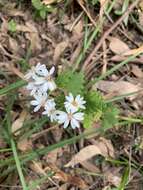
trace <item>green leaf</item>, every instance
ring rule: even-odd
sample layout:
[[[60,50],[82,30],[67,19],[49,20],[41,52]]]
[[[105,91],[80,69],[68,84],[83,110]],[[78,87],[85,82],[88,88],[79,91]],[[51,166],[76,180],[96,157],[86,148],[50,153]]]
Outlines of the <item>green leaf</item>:
[[[90,113],[85,113],[84,118],[83,124],[84,128],[88,128],[93,126],[94,123],[99,121],[102,115],[102,111],[100,110],[96,111],[98,112]]]
[[[57,78],[56,82],[59,88],[63,88],[61,89],[68,91],[66,92],[70,92],[74,95],[81,94],[83,94],[84,84],[84,74],[82,73],[76,73],[76,72],[74,73],[70,71],[66,71],[66,72],[60,74]]]
[[[118,119],[117,117],[119,113],[119,110],[111,104],[107,104],[106,107],[103,112],[102,121],[102,126],[104,130],[110,129],[111,128],[118,123]]]
[[[92,113],[100,111],[102,111],[105,106],[104,100],[103,99],[100,93],[96,91],[89,91],[91,92],[86,92],[85,98],[86,104],[86,112],[88,113]]]
[[[88,128],[92,126],[93,120],[92,114],[85,114],[84,117],[83,126],[84,128]]]
[[[9,21],[8,24],[8,30],[11,32],[16,32],[16,25],[17,25],[15,21],[13,19]]]
[[[43,5],[40,0],[32,0],[32,4],[35,9],[40,10],[43,8]]]
[[[45,9],[41,9],[39,13],[41,18],[44,19],[45,19],[47,14]]]
[[[104,100],[103,99],[100,93],[96,91],[86,91],[85,98],[86,103],[86,107],[84,119],[83,124],[84,128],[87,128],[92,127],[93,123],[99,121],[102,115],[102,111],[105,106]]]

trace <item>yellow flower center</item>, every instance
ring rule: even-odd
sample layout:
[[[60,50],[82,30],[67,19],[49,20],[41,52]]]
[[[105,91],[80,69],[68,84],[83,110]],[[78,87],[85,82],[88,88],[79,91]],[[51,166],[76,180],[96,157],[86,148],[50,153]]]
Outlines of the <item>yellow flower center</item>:
[[[71,120],[73,116],[72,113],[69,113],[68,115],[68,119]]]
[[[78,103],[74,100],[72,103],[73,106],[77,107],[78,105]]]

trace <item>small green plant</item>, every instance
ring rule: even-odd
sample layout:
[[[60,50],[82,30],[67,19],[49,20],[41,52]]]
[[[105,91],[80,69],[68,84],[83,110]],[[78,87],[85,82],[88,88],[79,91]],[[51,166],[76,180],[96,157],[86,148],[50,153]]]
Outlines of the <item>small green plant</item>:
[[[35,9],[35,15],[41,17],[43,19],[45,19],[47,15],[47,13],[51,12],[55,9],[53,7],[49,5],[47,6],[42,3],[41,0],[32,0],[32,5]]]
[[[8,22],[8,29],[10,32],[15,33],[16,31],[16,26],[17,26],[16,22],[12,19]]]
[[[45,65],[38,64],[29,71],[25,76],[28,82],[27,89],[30,90],[30,94],[35,99],[29,103],[35,107],[33,112],[37,112],[39,110],[44,110],[43,114],[48,116],[51,122],[56,122],[63,125],[64,129],[70,125],[74,129],[80,127],[82,122],[84,128],[88,128],[93,126],[94,122],[98,122],[102,124],[101,130],[103,131],[112,127],[117,124],[117,120],[118,110],[111,105],[106,103],[99,92],[91,90],[87,90],[86,83],[83,72],[73,72],[70,70],[65,71],[59,74],[55,79],[53,75],[55,71],[55,67],[53,67],[48,71]]]

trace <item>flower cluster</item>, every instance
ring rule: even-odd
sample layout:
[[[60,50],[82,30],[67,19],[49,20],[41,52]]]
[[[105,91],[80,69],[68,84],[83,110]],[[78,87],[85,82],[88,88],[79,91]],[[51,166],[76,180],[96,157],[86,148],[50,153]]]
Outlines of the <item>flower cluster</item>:
[[[38,63],[36,66],[31,68],[25,76],[25,78],[28,82],[27,89],[30,90],[30,95],[34,97],[34,98],[35,99],[30,102],[35,108],[34,107],[34,112],[37,112],[40,108],[44,107],[44,112],[43,110],[42,114],[47,115],[50,119],[51,122],[58,122],[59,124],[63,124],[64,128],[68,127],[70,124],[73,129],[81,127],[80,126],[80,122],[83,121],[84,117],[84,113],[80,111],[85,108],[85,103],[86,103],[83,98],[79,95],[78,94],[75,98],[70,92],[69,95],[65,96],[65,100],[64,105],[65,111],[61,111],[57,109],[56,108],[56,104],[53,97],[51,97],[49,92],[50,92],[54,91],[57,87],[56,83],[55,83],[53,75],[55,71],[55,67],[53,67],[48,71],[45,65],[43,64]]]

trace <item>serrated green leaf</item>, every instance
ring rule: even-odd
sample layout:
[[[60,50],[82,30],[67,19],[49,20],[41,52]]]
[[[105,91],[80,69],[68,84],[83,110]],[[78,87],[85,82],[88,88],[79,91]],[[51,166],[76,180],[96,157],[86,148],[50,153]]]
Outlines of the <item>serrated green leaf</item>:
[[[104,110],[102,120],[102,126],[104,130],[110,129],[111,128],[118,123],[118,119],[117,117],[119,113],[119,110],[111,104],[107,104],[105,109]]]
[[[99,110],[98,112],[92,113],[87,113],[84,115],[84,119],[83,124],[84,128],[89,128],[93,126],[93,123],[99,121],[102,115],[102,112]]]
[[[103,99],[100,93],[96,91],[89,91],[91,92],[87,92],[85,96],[86,106],[86,112],[89,113],[93,113],[97,112],[102,111],[105,106],[104,100]]]
[[[86,107],[84,119],[83,124],[84,128],[88,128],[93,126],[93,123],[99,121],[102,115],[102,112],[104,105],[105,107],[103,99],[100,93],[96,91],[86,91],[85,95]]]
[[[83,126],[84,128],[88,128],[92,126],[93,121],[92,118],[93,120],[92,114],[85,114],[84,117]]]
[[[82,94],[83,94],[84,84],[84,74],[82,73],[72,73],[71,71],[67,71],[65,72],[60,74],[57,78],[56,82],[58,86],[59,87],[67,91],[67,92],[71,92],[73,95]]]

